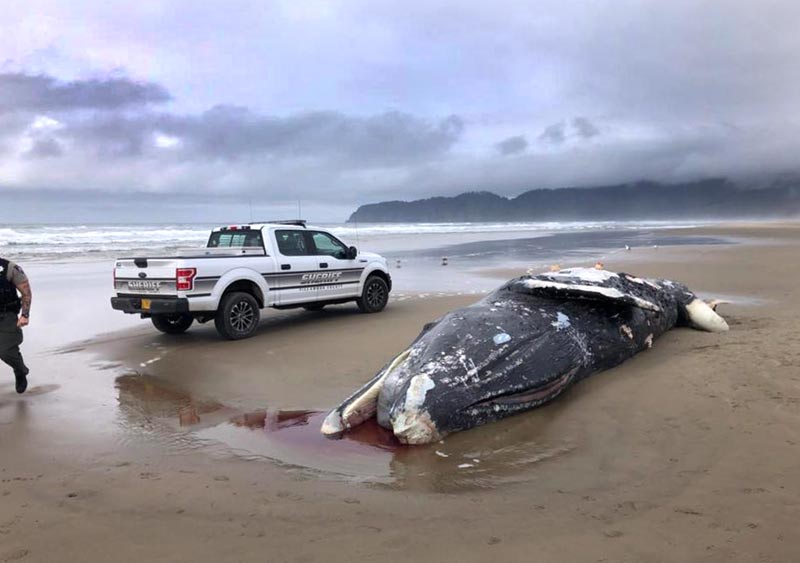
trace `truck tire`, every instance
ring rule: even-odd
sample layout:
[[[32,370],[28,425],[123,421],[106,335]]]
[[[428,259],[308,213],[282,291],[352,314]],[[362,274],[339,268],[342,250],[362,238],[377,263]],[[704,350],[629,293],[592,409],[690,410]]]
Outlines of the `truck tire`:
[[[361,312],[368,313],[374,313],[382,311],[388,302],[389,294],[389,289],[387,283],[380,277],[376,275],[372,275],[366,280],[362,294],[356,301]]]
[[[253,335],[257,328],[260,320],[260,312],[258,303],[254,297],[248,293],[240,292],[232,292],[223,296],[218,310],[215,317],[215,326],[220,335],[227,339],[234,340],[247,338]]]
[[[185,332],[193,323],[194,319],[190,314],[184,313],[179,313],[175,314],[169,314],[155,315],[150,318],[155,328],[161,332],[168,334],[180,334]]]
[[[303,305],[303,307],[306,311],[315,312],[321,311],[325,306],[325,304],[323,303],[311,303],[309,304]]]

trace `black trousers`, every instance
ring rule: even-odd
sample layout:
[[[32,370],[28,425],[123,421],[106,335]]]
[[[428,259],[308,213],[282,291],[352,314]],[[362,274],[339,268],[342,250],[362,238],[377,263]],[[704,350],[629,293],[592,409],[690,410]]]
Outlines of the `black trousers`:
[[[17,315],[10,313],[0,312],[0,359],[14,369],[15,373],[20,372],[26,372],[26,367],[19,347],[23,340],[23,333],[21,329],[17,327]]]

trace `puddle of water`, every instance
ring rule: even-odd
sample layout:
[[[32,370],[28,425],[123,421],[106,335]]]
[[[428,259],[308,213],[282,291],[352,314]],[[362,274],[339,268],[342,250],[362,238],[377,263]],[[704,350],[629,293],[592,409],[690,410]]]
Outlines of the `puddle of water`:
[[[196,433],[198,439],[223,444],[236,454],[247,459],[265,459],[331,476],[388,485],[392,487],[454,492],[460,490],[495,487],[500,484],[535,478],[535,474],[525,472],[526,468],[567,453],[573,448],[567,443],[552,445],[529,439],[519,441],[520,436],[532,434],[520,427],[534,424],[530,418],[520,417],[515,421],[503,421],[487,432],[481,429],[453,436],[436,444],[425,446],[406,446],[399,444],[390,431],[379,426],[373,419],[335,440],[324,437],[319,430],[327,413],[316,411],[259,411],[241,415],[221,424],[204,428]]]
[[[394,457],[403,447],[396,441],[391,433],[375,424],[366,424],[339,440],[329,440],[321,434],[320,428],[327,413],[316,411],[258,411],[240,415],[224,423],[197,431],[197,437],[202,440],[211,440],[224,445],[237,455],[249,459],[268,459],[282,464],[342,477],[379,482],[390,482],[392,477],[392,462]]]
[[[210,453],[236,456],[247,460],[275,462],[283,466],[325,478],[359,481],[399,488],[445,492],[494,487],[500,484],[535,479],[536,473],[531,467],[568,453],[575,447],[562,427],[553,437],[549,435],[552,415],[542,412],[533,412],[452,436],[434,445],[410,447],[399,444],[392,433],[371,420],[336,440],[324,437],[320,431],[326,412],[307,410],[282,411],[266,409],[243,413],[216,402],[196,399],[182,390],[166,387],[156,378],[147,375],[127,374],[117,378],[121,424],[129,432],[146,434],[147,438],[167,444],[174,450],[206,450]]]

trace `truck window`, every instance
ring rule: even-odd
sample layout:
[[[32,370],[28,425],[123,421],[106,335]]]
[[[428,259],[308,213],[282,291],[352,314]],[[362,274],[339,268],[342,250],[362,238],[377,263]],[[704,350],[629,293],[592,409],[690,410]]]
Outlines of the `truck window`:
[[[239,231],[220,231],[212,232],[207,246],[209,248],[237,248],[254,247],[263,248],[262,234],[260,230],[243,230]]]
[[[312,232],[311,235],[318,255],[326,255],[334,257],[338,259],[345,259],[347,255],[347,250],[345,245],[327,233],[319,232]]]
[[[299,230],[276,230],[275,235],[279,251],[283,256],[306,256],[312,254],[309,249],[306,238],[306,232]]]

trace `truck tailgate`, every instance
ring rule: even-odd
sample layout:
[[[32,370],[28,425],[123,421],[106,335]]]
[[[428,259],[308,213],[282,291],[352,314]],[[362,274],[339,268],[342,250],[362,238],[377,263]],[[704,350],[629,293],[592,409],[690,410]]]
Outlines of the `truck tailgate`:
[[[177,294],[176,285],[176,270],[181,267],[181,260],[165,258],[137,258],[135,259],[118,259],[115,264],[115,291],[119,294],[136,294],[173,295]]]

